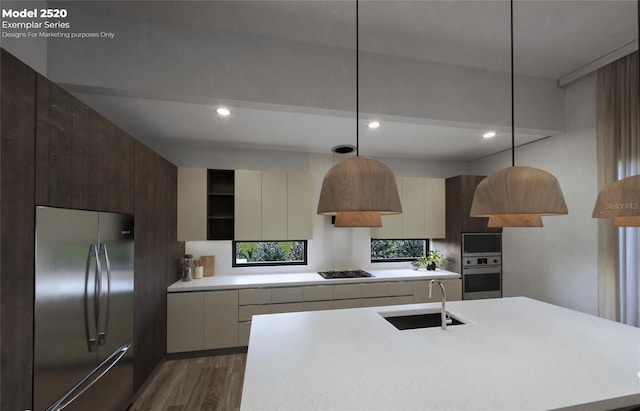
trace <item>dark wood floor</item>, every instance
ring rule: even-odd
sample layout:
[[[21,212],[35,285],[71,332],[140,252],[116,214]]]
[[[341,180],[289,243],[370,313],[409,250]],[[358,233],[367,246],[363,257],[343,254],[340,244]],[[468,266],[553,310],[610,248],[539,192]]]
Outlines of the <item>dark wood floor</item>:
[[[209,410],[228,411],[239,410],[246,362],[246,354],[231,354],[197,358],[165,361],[133,405],[130,411],[176,411],[181,410],[188,411]]]

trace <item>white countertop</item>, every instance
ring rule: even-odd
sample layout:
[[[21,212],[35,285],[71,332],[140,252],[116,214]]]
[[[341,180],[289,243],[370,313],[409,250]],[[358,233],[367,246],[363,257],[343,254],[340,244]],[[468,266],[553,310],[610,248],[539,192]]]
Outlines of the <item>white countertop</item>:
[[[436,328],[399,331],[380,316],[378,312],[439,310],[437,303],[253,316],[241,405],[241,410],[415,410],[438,409],[461,410],[539,410],[572,407],[589,410],[611,409],[640,403],[640,329],[624,325],[523,297],[451,302],[446,306],[455,315],[471,320],[474,324],[449,326],[447,331]]]
[[[178,281],[168,287],[168,292],[181,292],[248,288],[265,287],[343,284],[354,283],[423,280],[436,278],[441,279],[451,279],[460,278],[460,274],[443,270],[428,271],[423,269],[419,270],[405,269],[366,269],[376,277],[337,279],[324,279],[316,272],[285,273],[279,274],[231,275],[212,276],[186,282]]]

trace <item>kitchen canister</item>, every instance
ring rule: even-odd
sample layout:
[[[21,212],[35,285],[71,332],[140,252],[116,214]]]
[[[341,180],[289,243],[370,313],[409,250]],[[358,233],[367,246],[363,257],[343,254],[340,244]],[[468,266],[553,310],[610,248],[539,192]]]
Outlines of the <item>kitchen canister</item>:
[[[193,275],[194,267],[189,265],[182,267],[182,281],[191,281],[193,277]]]
[[[194,267],[193,276],[194,279],[199,279],[203,278],[204,267],[201,265]]]
[[[193,277],[193,272],[194,266],[193,261],[193,257],[191,254],[187,254],[181,258],[179,262],[181,269],[182,281],[191,281]]]

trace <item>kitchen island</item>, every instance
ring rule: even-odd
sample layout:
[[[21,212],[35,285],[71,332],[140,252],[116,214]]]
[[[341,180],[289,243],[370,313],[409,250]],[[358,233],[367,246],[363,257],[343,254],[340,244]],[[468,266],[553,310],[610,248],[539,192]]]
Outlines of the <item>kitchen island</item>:
[[[399,331],[382,317],[439,310],[439,304],[434,303],[253,316],[241,406],[241,410],[423,410],[427,409],[534,410],[566,408],[590,410],[615,409],[640,403],[640,329],[522,297],[500,299],[447,302],[448,310],[465,324],[448,327],[446,331],[436,328]]]

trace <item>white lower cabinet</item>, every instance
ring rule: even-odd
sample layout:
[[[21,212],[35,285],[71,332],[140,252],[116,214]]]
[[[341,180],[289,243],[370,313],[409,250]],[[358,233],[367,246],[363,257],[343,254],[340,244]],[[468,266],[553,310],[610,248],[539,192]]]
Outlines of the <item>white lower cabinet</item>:
[[[413,296],[414,292],[414,288],[412,282],[389,282],[387,288],[388,296]]]
[[[238,346],[248,346],[249,342],[250,335],[251,321],[246,321],[248,322],[240,322],[238,325]]]
[[[303,311],[311,311],[328,310],[332,309],[332,303],[331,299],[326,301],[312,301],[306,302],[306,301],[302,303],[303,307]]]
[[[406,296],[391,296],[387,297],[387,305],[397,305],[408,304],[412,304],[414,299],[413,295],[408,295]]]
[[[287,287],[285,288],[275,288],[271,290],[271,302],[275,304],[278,303],[283,303],[298,302],[302,301],[303,293],[303,287]]]
[[[299,302],[295,303],[284,303],[272,304],[271,309],[271,313],[281,313],[298,312],[303,311],[303,306],[302,302]]]
[[[203,350],[203,310],[204,292],[189,292],[187,293],[169,293],[167,299],[167,309],[168,313],[167,320],[167,353]]]
[[[224,291],[190,292],[168,294],[167,301],[167,352],[171,353],[233,347],[238,346],[238,290]]]
[[[251,321],[253,315],[267,314],[271,314],[271,304],[266,304],[264,305],[258,305],[240,306],[238,309],[238,317],[237,321]]]
[[[333,286],[333,300],[359,299],[361,296],[361,289],[360,284],[342,284]]]
[[[429,281],[414,281],[414,303],[437,302],[441,301],[441,292],[440,287],[436,284],[433,285],[432,294],[431,298],[428,297],[428,291]],[[446,298],[447,301],[455,301],[462,300],[462,288],[461,279],[447,279],[445,280],[441,280],[445,288]]]
[[[373,297],[369,298],[362,298],[361,301],[361,307],[369,307],[380,306],[384,306],[388,305],[387,302],[387,297]]]
[[[303,301],[319,301],[332,300],[333,294],[333,286],[304,286],[303,289]]]
[[[168,325],[167,348],[168,353],[214,349],[248,345],[253,315],[294,312],[408,304],[441,301],[441,287],[434,285],[432,299],[428,298],[428,279],[418,281],[400,281],[282,287],[197,292],[168,293]],[[441,280],[445,286],[448,301],[462,300],[461,279]]]
[[[352,299],[334,300],[332,303],[332,308],[335,309],[339,309],[356,308],[360,307],[360,300],[359,298],[357,299]]]
[[[204,292],[204,349],[212,349],[232,347],[238,346],[238,290],[226,290],[224,291],[216,291]]]

